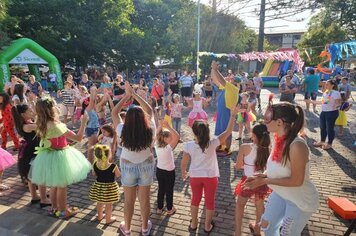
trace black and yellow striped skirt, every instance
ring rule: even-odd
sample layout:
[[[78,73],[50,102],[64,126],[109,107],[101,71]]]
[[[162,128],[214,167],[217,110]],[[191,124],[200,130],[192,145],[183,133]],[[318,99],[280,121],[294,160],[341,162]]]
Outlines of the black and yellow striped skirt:
[[[119,201],[119,187],[117,183],[118,182],[108,183],[104,183],[98,182],[96,181],[92,186],[89,193],[89,198],[93,201],[95,201],[99,203],[105,203],[105,204],[117,202]]]

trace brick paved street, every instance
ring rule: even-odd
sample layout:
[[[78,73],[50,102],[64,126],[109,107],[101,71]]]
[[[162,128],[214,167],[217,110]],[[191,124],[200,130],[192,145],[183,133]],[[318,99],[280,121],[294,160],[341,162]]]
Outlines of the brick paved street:
[[[65,222],[63,230],[49,231],[38,231],[30,227],[38,227],[57,228],[56,224],[62,221],[46,216],[46,211],[39,209],[39,206],[30,206],[29,203],[31,199],[26,187],[21,182],[15,166],[4,173],[4,183],[10,186],[10,190],[3,192],[4,195],[0,197],[0,230],[0,235],[7,234],[1,232],[13,233],[8,235],[17,235],[13,232],[19,232],[19,235],[42,235],[40,234],[54,235],[60,232],[64,235],[75,235],[67,227],[77,228],[80,235],[113,235],[119,232],[119,224],[123,219],[123,194],[120,202],[114,205],[113,215],[119,220],[108,226],[98,223],[95,219],[96,210],[94,203],[89,200],[88,195],[89,187],[95,178],[89,177],[85,181],[69,187],[68,200],[71,205],[79,207],[81,211],[76,216]],[[333,150],[325,151],[311,147],[313,140],[319,140],[319,116],[310,112],[306,117],[307,121],[307,128],[308,142],[311,148],[311,177],[320,192],[321,205],[317,212],[313,215],[302,235],[343,235],[350,223],[333,214],[326,202],[328,196],[346,197],[356,204],[356,147],[352,145],[356,138],[356,134],[350,134],[349,129],[345,130],[344,136],[335,140]],[[188,232],[188,227],[190,219],[190,204],[191,192],[188,182],[183,182],[180,176],[180,160],[182,156],[182,144],[179,144],[174,152],[176,157],[176,180],[174,200],[175,205],[178,210],[175,215],[168,217],[164,214],[160,215],[155,214],[156,205],[157,181],[151,187],[151,206],[152,212],[150,217],[153,224],[152,235],[195,235]],[[215,217],[216,227],[211,235],[233,235],[234,229],[234,220],[235,200],[233,194],[236,185],[241,176],[242,171],[236,171],[233,167],[238,149],[238,141],[233,141],[233,155],[219,159],[220,176],[218,192],[216,196],[216,212]],[[246,210],[243,228],[245,234],[249,236],[248,222],[254,219],[254,208],[253,203],[249,202]],[[138,201],[133,219],[133,235],[139,235],[141,228]],[[278,90],[270,88],[262,90],[263,109],[266,105],[269,92]],[[191,137],[191,133],[186,125],[183,125],[182,139],[187,142]],[[347,113],[349,120],[356,122],[356,111],[355,106]],[[209,109],[209,115],[212,131],[214,126],[212,119],[216,104],[212,104]],[[30,217],[35,217],[40,223],[36,226],[36,222],[20,224]],[[76,145],[81,151],[86,152],[85,139],[82,143]],[[296,102],[304,106],[302,94],[297,94]],[[203,228],[203,221],[200,221],[198,235],[204,235]],[[199,214],[204,214],[202,203]],[[356,93],[354,91],[352,96],[356,97]],[[237,134],[233,133],[234,140]],[[186,124],[185,118],[182,123]],[[88,230],[83,232],[84,228]]]

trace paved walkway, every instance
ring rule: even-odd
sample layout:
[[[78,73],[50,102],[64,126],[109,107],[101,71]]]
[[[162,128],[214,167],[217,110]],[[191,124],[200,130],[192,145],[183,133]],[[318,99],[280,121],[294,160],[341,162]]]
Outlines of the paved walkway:
[[[21,182],[15,166],[5,172],[4,183],[10,186],[10,190],[4,192],[0,199],[0,235],[113,235],[119,232],[119,223],[123,218],[123,195],[121,195],[121,201],[115,205],[113,214],[119,220],[108,226],[101,224],[95,220],[96,209],[94,203],[89,200],[88,193],[91,184],[95,179],[90,176],[84,181],[69,187],[68,200],[71,205],[79,207],[82,211],[68,221],[62,221],[46,216],[46,211],[40,209],[37,205],[33,206],[29,205],[31,199],[26,187]],[[350,134],[348,128],[342,138],[336,138],[333,150],[325,151],[311,147],[311,177],[320,192],[321,206],[311,218],[302,235],[343,235],[350,223],[337,216],[328,208],[326,200],[328,196],[346,197],[356,204],[356,187],[355,183],[356,177],[356,147],[352,145],[356,138],[356,134]],[[181,181],[180,172],[180,162],[182,155],[182,144],[179,144],[174,152],[176,157],[177,174],[174,197],[174,203],[178,210],[175,215],[168,217],[164,214],[158,215],[154,213],[156,208],[157,180],[151,187],[151,199],[152,213],[150,217],[153,224],[152,235],[195,235],[187,231],[190,219],[190,204],[191,192],[188,182]],[[240,178],[242,173],[233,169],[239,144],[234,140],[233,147],[234,152],[231,156],[219,159],[220,176],[218,192],[216,196],[216,212],[215,217],[216,227],[211,235],[233,235],[234,229],[234,218],[235,200],[233,194],[236,185]],[[306,115],[308,142],[311,146],[313,140],[319,140],[319,119],[317,114],[311,113]],[[243,228],[245,234],[249,236],[248,222],[254,220],[254,208],[253,203],[249,202],[246,209]],[[133,235],[139,235],[140,229],[140,216],[137,202],[133,222]],[[183,124],[182,140],[191,140],[191,130]],[[264,89],[262,93],[263,109],[266,105],[269,92],[277,92],[273,89]],[[355,105],[348,115],[349,119],[356,123]],[[209,110],[212,131],[214,126],[212,119],[215,107],[213,104]],[[303,96],[299,93],[295,100],[304,107]],[[77,144],[77,148],[85,152],[87,144],[84,142]],[[200,221],[199,229],[197,235],[204,235],[203,228],[204,221]],[[202,203],[199,214],[204,215]],[[186,125],[186,119],[182,122]],[[233,138],[238,134],[234,133]]]

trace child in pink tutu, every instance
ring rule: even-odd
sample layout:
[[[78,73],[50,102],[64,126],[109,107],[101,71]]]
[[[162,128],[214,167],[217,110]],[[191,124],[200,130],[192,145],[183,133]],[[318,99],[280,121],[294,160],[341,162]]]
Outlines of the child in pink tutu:
[[[202,98],[201,96],[202,92],[201,87],[199,87],[195,86],[193,93],[193,95],[194,95],[192,99],[184,98],[187,102],[188,103],[188,107],[192,107],[193,108],[191,112],[189,113],[188,118],[188,124],[191,128],[195,120],[203,120],[207,121],[208,117],[207,113],[202,108],[208,106],[209,102],[210,102],[211,98]]]
[[[0,149],[0,191],[8,190],[10,188],[2,183],[2,178],[4,170],[10,167],[16,163],[12,155],[5,150],[1,148]],[[1,191],[0,193],[0,197],[2,195]]]
[[[270,152],[269,148],[270,144],[270,137],[266,125],[262,124],[256,124],[252,130],[252,139],[253,143],[247,143],[240,146],[239,152],[235,166],[236,169],[243,169],[243,175],[235,190],[235,195],[237,199],[235,211],[235,235],[237,236],[241,235],[242,221],[244,213],[244,209],[247,202],[253,196],[256,208],[256,224],[249,223],[250,230],[256,235],[260,235],[260,228],[257,223],[260,221],[262,213],[264,212],[264,198],[269,194],[269,189],[267,185],[264,185],[252,190],[243,189],[243,186],[247,178],[252,176],[257,173],[261,173],[265,170],[268,157]]]
[[[250,105],[249,101],[248,103],[249,98],[249,94],[246,92],[245,92],[240,95],[241,97],[241,101],[238,105],[238,111],[237,122],[239,126],[239,135],[237,139],[235,140],[241,140],[242,138],[242,134],[244,126],[247,130],[249,135],[251,131],[251,122],[255,121],[256,119],[255,115],[251,112]]]

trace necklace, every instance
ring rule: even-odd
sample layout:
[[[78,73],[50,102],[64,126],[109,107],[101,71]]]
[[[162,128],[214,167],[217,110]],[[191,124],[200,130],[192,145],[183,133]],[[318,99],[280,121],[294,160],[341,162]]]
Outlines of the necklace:
[[[278,136],[276,133],[274,136],[274,144],[272,152],[272,161],[278,162],[278,163],[282,162],[283,156],[282,156],[285,145],[285,135],[283,136]]]

